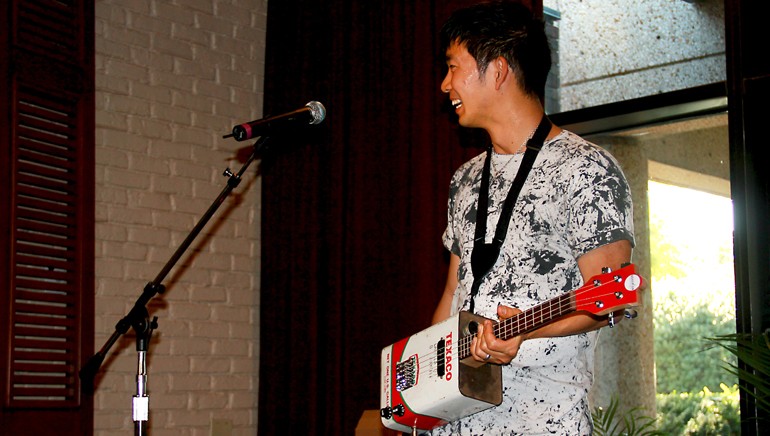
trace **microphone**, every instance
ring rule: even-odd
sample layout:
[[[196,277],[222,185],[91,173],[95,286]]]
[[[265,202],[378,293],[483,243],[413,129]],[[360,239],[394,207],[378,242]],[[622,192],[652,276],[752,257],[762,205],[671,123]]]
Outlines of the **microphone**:
[[[326,113],[325,107],[319,101],[310,101],[303,107],[299,109],[279,115],[268,117],[234,126],[231,134],[223,136],[223,138],[233,137],[238,141],[250,139],[257,136],[261,136],[268,132],[275,130],[305,123],[312,125],[319,124],[325,119]]]

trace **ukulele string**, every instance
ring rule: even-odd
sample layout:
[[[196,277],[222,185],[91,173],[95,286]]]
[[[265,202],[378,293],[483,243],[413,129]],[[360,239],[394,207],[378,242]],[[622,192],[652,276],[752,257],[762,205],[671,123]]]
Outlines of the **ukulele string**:
[[[495,336],[512,336],[522,333],[525,329],[535,327],[537,322],[545,322],[572,311],[576,310],[579,300],[587,293],[595,294],[592,299],[597,300],[607,296],[615,296],[615,292],[609,291],[605,293],[596,294],[597,290],[621,281],[622,277],[615,275],[610,281],[599,283],[593,282],[575,290],[561,295],[531,308],[526,311],[498,323],[494,327]],[[447,355],[460,360],[470,356],[470,348],[475,334],[467,334],[456,341],[456,353],[451,353],[451,346],[449,355],[444,350],[445,360]],[[435,348],[431,351],[418,356],[418,372],[428,369],[432,374],[437,365],[426,364],[437,359],[438,352]]]

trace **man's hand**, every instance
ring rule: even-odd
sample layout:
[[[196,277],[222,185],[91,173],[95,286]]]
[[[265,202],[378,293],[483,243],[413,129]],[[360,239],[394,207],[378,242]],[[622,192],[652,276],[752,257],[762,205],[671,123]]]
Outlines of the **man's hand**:
[[[477,361],[501,364],[508,364],[516,357],[522,342],[530,339],[568,336],[596,330],[608,324],[608,316],[596,317],[585,312],[573,312],[541,327],[507,340],[501,340],[494,335],[494,324],[490,321],[486,321],[479,326],[477,334],[473,339],[471,345],[471,355]],[[619,269],[623,263],[630,261],[632,247],[629,241],[621,240],[597,248],[576,259],[584,281],[589,280],[591,276],[601,273],[602,267],[609,267],[614,270]],[[434,317],[434,323],[447,317],[454,287],[457,283],[455,276],[450,274],[444,297]],[[507,306],[499,305],[497,311],[499,320],[509,319],[522,311],[521,310]],[[459,264],[459,257],[450,262],[450,271]],[[451,273],[457,273],[455,268]]]
[[[508,340],[502,340],[496,337],[494,333],[494,325],[490,320],[486,320],[483,324],[479,325],[476,337],[472,340],[471,349],[473,358],[478,361],[487,362],[506,365],[512,361],[516,356],[520,346],[524,339],[524,335],[516,336]],[[498,317],[501,321],[510,317],[522,312],[518,309],[506,306],[500,305],[497,310]]]

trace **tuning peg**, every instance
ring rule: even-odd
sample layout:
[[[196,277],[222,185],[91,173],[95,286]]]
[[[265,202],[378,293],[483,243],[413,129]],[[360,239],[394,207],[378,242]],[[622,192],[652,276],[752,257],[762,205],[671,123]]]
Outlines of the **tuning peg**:
[[[625,308],[624,313],[625,318],[629,319],[633,319],[637,317],[638,315],[637,311],[632,309],[626,309]]]
[[[603,267],[601,270],[603,274],[606,274],[612,272],[612,269],[609,267]]]

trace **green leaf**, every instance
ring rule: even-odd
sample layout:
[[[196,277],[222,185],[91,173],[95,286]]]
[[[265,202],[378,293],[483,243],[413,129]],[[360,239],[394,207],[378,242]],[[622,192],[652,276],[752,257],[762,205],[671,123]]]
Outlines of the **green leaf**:
[[[619,402],[617,397],[613,396],[606,410],[600,407],[595,408],[592,412],[592,417],[594,425],[594,436],[656,436],[664,434],[656,430],[656,418],[643,415],[643,410],[640,408],[633,408],[620,416],[616,416],[618,413],[618,406]]]
[[[740,386],[742,391],[755,399],[758,408],[770,412],[770,333],[766,332],[762,334],[737,334],[723,335],[707,339],[735,355],[746,367],[733,364],[729,364],[725,369],[745,383]]]

